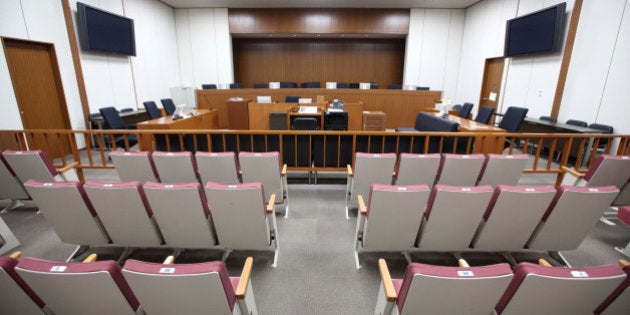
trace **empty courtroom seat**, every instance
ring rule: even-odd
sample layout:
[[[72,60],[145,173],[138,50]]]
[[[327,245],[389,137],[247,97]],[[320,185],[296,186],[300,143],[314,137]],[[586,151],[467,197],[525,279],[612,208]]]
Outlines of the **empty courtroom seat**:
[[[595,310],[593,314],[618,315],[626,314],[630,308],[630,289],[627,288],[630,287],[630,263],[624,260],[620,260],[620,265],[626,274],[626,278]]]
[[[231,184],[236,184],[240,182],[239,177],[240,179],[236,156],[234,152],[196,152],[195,156],[199,174],[202,183],[213,182]]]
[[[1,211],[12,209],[22,204],[18,200],[24,200],[29,199],[29,195],[24,189],[21,182],[16,176],[12,169],[6,163],[5,159],[0,154],[0,200],[4,200],[7,199],[11,201],[11,204]]]
[[[355,241],[355,259],[357,268],[360,268],[358,252],[365,251],[403,252],[409,260],[408,252],[413,248],[422,219],[423,211],[429,197],[430,189],[428,185],[406,186],[396,186],[377,184],[372,184],[366,200],[363,196],[358,195],[359,211]]]
[[[613,185],[620,189],[630,180],[630,156],[600,155],[585,174],[581,174],[576,172],[572,169],[562,165],[562,169],[564,172],[563,185],[585,186],[587,187]]]
[[[117,173],[121,181],[138,181],[143,183],[149,181],[158,181],[158,174],[150,152],[144,151],[138,152],[134,152],[112,151],[110,156],[115,167]]]
[[[88,263],[75,262],[65,263],[32,258],[22,258],[14,269],[39,296],[54,313],[68,315],[79,314],[143,314],[142,310],[138,301],[122,275],[120,266],[113,261],[104,261]]]
[[[239,164],[241,168],[241,174],[243,183],[248,183],[259,182],[263,184],[265,195],[265,200],[269,201],[272,194],[276,195],[275,203],[285,203],[285,217],[288,217],[289,207],[289,200],[287,183],[286,178],[286,164],[280,168],[279,152],[239,152]]]
[[[473,238],[494,190],[489,186],[466,187],[458,186],[435,185],[425,211],[417,245],[420,250],[449,251],[460,251],[468,248]]]
[[[461,267],[439,266],[416,263],[409,264],[402,279],[391,279],[385,260],[379,258],[379,269],[381,277],[380,289],[377,299],[375,313],[384,315],[399,314],[492,314],[493,308],[498,301],[512,279],[513,275],[509,265],[504,263],[494,265],[469,267],[466,263],[461,263]]]
[[[0,314],[19,314],[23,315],[40,314],[45,314],[49,312],[44,302],[39,297],[24,281],[15,271],[15,267],[18,263],[17,257],[10,256],[0,256]]]
[[[630,206],[624,206],[618,208],[617,217],[620,221],[629,227],[630,227]],[[615,249],[626,256],[630,257],[630,242],[628,242],[628,244],[624,247],[615,247]]]
[[[147,314],[258,314],[250,280],[253,259],[247,258],[240,277],[230,277],[224,262],[207,262],[191,264],[164,264],[144,262],[135,260],[127,260],[123,268],[122,272]]]
[[[358,207],[357,195],[368,196],[371,184],[384,184],[389,185],[392,181],[392,176],[396,159],[396,153],[375,154],[358,152],[355,155],[354,169],[349,164],[348,167],[346,197],[346,218],[349,218],[349,208],[354,208]]]
[[[514,270],[514,277],[495,308],[496,314],[589,314],[623,281],[625,274],[618,266],[612,265],[576,268],[554,267],[547,267],[529,263],[519,263]]]
[[[543,216],[556,192],[554,186],[523,187],[500,185],[497,186],[489,203],[471,247],[476,250],[487,251],[515,251],[522,250]]]
[[[114,244],[119,246],[140,247],[155,247],[159,246],[163,243],[161,234],[153,218],[153,213],[147,201],[144,191],[139,182],[106,183],[102,182],[93,182],[87,181],[84,186],[86,192],[105,228]]]
[[[210,212],[202,187],[198,182],[171,184],[148,182],[143,187],[148,201],[166,245],[178,248],[208,248],[216,245],[216,240]]]
[[[485,159],[484,155],[480,154],[443,154],[438,174],[437,184],[459,186],[475,186]]]
[[[440,163],[441,157],[439,154],[421,154],[401,153],[399,156],[395,173],[395,185],[420,185],[425,184],[432,188],[434,183]]]
[[[181,152],[161,152],[155,151],[152,155],[161,182],[166,183],[185,183],[198,181],[198,175],[197,166],[192,153],[187,151]]]
[[[555,252],[576,249],[595,225],[604,212],[612,202],[619,191],[615,186],[588,187],[561,186],[528,242],[528,248],[536,250],[543,250]]]
[[[222,184],[209,182],[205,186],[205,190],[220,245],[226,250],[223,258],[224,262],[231,250],[273,250],[275,254],[272,266],[276,267],[278,245],[277,240],[277,229],[273,204],[275,197],[274,193],[266,202],[262,184],[259,182],[234,185]]]
[[[484,163],[479,174],[479,178],[478,185],[492,185],[493,187],[499,185],[510,185],[512,186],[517,184],[522,174],[528,160],[527,154],[508,155],[498,154],[488,154],[485,158]]]
[[[104,245],[110,243],[109,237],[100,219],[87,196],[82,184],[76,181],[64,182],[46,182],[30,180],[24,184],[31,196],[48,223],[52,226],[55,232],[64,243],[86,246],[97,245],[95,246]]]
[[[22,183],[24,183],[30,179],[50,182],[51,181],[77,180],[77,176],[72,167],[65,174],[56,170],[51,161],[41,150],[23,151],[4,150],[2,154],[9,167],[10,167]]]

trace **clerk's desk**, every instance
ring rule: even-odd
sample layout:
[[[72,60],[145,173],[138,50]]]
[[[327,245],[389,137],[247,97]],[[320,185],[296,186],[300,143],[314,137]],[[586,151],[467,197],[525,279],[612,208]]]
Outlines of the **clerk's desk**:
[[[173,120],[172,116],[168,116],[142,122],[137,124],[137,129],[142,130],[202,130],[217,129],[218,125],[218,115],[216,110],[199,109],[195,110],[187,111],[183,118]],[[140,134],[139,145],[141,151],[153,151],[155,140],[153,136]]]
[[[505,129],[486,124],[480,123],[473,120],[463,118],[453,115],[448,115],[447,119],[454,121],[460,124],[460,128],[459,131],[464,132],[491,133],[508,133]],[[481,153],[485,154],[494,153],[502,153],[504,148],[505,136],[498,136],[494,137],[475,137],[474,148],[474,153]]]
[[[251,102],[248,104],[249,126],[249,130],[270,130],[269,118],[270,112],[283,112],[289,115],[292,108],[302,106],[317,106],[323,108],[328,108],[328,103],[309,103],[305,104],[289,103],[263,103]],[[362,114],[364,106],[362,102],[357,102],[349,103],[347,101],[344,105],[344,110],[348,111],[348,131],[358,131],[362,130]]]

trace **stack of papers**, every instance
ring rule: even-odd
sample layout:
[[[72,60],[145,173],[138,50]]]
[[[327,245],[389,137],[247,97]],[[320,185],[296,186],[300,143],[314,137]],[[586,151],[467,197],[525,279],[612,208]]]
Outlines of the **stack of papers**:
[[[300,114],[316,114],[317,112],[317,106],[300,106],[299,111]]]

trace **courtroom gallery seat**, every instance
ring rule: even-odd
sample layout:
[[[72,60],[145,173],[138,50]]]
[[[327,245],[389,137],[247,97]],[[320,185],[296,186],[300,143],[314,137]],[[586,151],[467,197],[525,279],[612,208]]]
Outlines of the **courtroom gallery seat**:
[[[621,190],[630,178],[630,156],[624,155],[625,156],[609,155],[603,154],[605,155],[599,155],[587,172],[583,174],[577,172],[572,169],[562,165],[563,177],[564,175],[562,185],[586,186],[587,187],[596,186],[613,185]]]
[[[395,172],[395,185],[420,185],[425,184],[432,188],[435,181],[441,158],[440,154],[419,154],[401,153],[399,156]]]
[[[180,152],[163,152],[155,151],[152,155],[161,182],[166,183],[186,183],[198,181],[198,175],[197,166],[192,153],[188,151]]]
[[[480,172],[485,160],[484,154],[443,154],[438,173],[436,183],[444,185],[469,186],[474,186],[477,182]]]
[[[57,171],[50,160],[42,150],[23,151],[5,150],[2,155],[7,164],[21,182],[24,183],[31,179],[49,182],[56,181],[77,180],[77,176],[73,168],[63,173]]]
[[[158,181],[158,174],[151,153],[147,151],[137,151],[131,152],[113,151],[110,155],[116,171],[121,181],[138,181],[143,183],[149,181]]]
[[[3,157],[0,153],[0,200],[4,200],[7,199],[11,201],[11,204],[1,211],[12,209],[21,205],[20,200],[25,200],[29,199],[29,195],[24,189],[19,179],[13,171],[8,165]]]
[[[348,171],[347,176],[346,199],[346,218],[349,219],[349,208],[354,208],[358,207],[358,195],[368,196],[370,188],[372,184],[383,184],[390,185],[392,181],[392,177],[396,159],[396,153],[375,154],[358,152],[355,155],[355,161],[354,168],[349,165],[347,167]]]
[[[260,182],[264,186],[265,200],[269,201],[272,194],[275,194],[275,203],[285,203],[285,217],[288,217],[289,207],[289,200],[286,173],[286,163],[280,169],[279,152],[245,152],[241,151],[239,154],[239,163],[241,170],[242,182],[247,183]]]
[[[502,154],[489,154],[485,156],[484,164],[479,174],[479,180],[477,185],[492,185],[493,187],[499,185],[516,185],[518,182],[522,174],[528,160],[527,154],[506,155]]]
[[[618,220],[623,223],[627,226],[630,227],[630,205],[628,206],[623,206],[618,208],[617,215]],[[629,241],[625,247],[615,247],[615,251],[616,250],[621,253],[628,257],[630,257],[630,243]]]
[[[630,289],[628,289],[630,286],[630,263],[624,260],[620,260],[620,265],[623,269],[627,276],[623,282],[595,309],[594,314],[603,314],[608,315],[625,314],[630,308]]]
[[[24,281],[15,271],[15,267],[18,263],[18,259],[22,252],[18,252],[9,256],[0,256],[0,314],[22,314],[26,315],[37,314],[48,314],[50,311],[39,297]]]
[[[238,165],[235,153],[230,151],[231,152],[196,152],[195,156],[198,168],[199,175],[202,183],[212,182],[228,184],[236,184],[240,183],[240,176],[238,168]]]

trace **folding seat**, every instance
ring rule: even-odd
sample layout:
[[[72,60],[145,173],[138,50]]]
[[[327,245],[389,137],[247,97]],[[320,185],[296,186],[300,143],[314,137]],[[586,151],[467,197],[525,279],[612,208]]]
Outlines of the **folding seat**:
[[[248,256],[240,277],[229,277],[225,264],[221,262],[208,262],[192,264],[161,264],[144,262],[133,260],[127,260],[122,271],[124,276],[140,302],[144,311],[150,314],[258,314],[250,278],[253,260]]]
[[[514,270],[514,277],[495,308],[496,314],[591,314],[596,307],[624,280],[625,274],[618,266],[610,265],[591,267],[573,268],[540,266],[532,263],[519,263]]]
[[[90,246],[102,246],[110,243],[110,239],[100,219],[87,196],[82,184],[76,181],[62,182],[46,182],[30,180],[25,183],[26,188],[41,212],[59,237],[64,243],[80,245],[70,257],[71,258],[77,253],[83,252]]]
[[[423,222],[421,226],[417,245],[419,249],[433,251],[461,251],[468,248],[491,198],[494,190],[489,186],[465,187],[440,185],[435,185],[432,192],[424,214]]]
[[[286,173],[286,163],[280,168],[279,152],[239,152],[239,164],[241,168],[242,183],[248,183],[259,182],[263,184],[265,195],[265,200],[269,201],[273,193],[276,196],[275,203],[285,203],[285,217],[288,217],[289,207],[289,200]]]
[[[2,154],[7,164],[13,171],[21,182],[24,183],[30,179],[50,182],[55,181],[78,180],[78,178],[74,170],[74,168],[70,167],[61,172],[55,169],[51,161],[41,150],[25,151],[18,151],[6,150],[2,152]]]
[[[505,263],[485,266],[471,267],[464,261],[460,259],[460,267],[439,266],[416,263],[409,264],[402,279],[392,279],[384,259],[379,259],[379,269],[381,277],[381,283],[374,314],[390,315],[391,314],[492,314],[493,308],[496,304],[514,276],[509,265]]]
[[[240,183],[239,174],[236,156],[234,152],[196,152],[195,156],[199,174],[202,183],[213,182],[229,184],[236,184]]]
[[[362,196],[358,195],[359,212],[355,242],[355,255],[356,267],[361,268],[358,255],[359,250],[364,251],[374,251],[403,252],[406,258],[410,261],[408,253],[413,248],[422,219],[422,214],[430,193],[429,185],[405,186],[394,186],[378,184],[372,184],[366,204]]]
[[[527,244],[528,249],[550,251],[552,257],[564,260],[559,251],[576,249],[595,225],[604,212],[612,202],[619,191],[615,186],[588,187],[560,186],[557,192]]]
[[[554,186],[523,187],[500,185],[497,186],[485,212],[471,247],[476,250],[489,251],[515,251],[522,250],[543,216],[556,192]]]
[[[617,213],[617,217],[621,222],[630,227],[630,206],[622,206],[624,207],[619,207]],[[615,247],[615,251],[616,250],[626,256],[630,257],[630,241],[624,248],[620,247]]]
[[[143,183],[149,181],[158,181],[158,174],[150,152],[143,151],[136,152],[112,151],[110,155],[115,167],[117,173],[121,181],[138,181]]]
[[[220,245],[226,249],[222,260],[225,261],[231,250],[273,250],[275,254],[272,266],[276,266],[278,243],[276,222],[273,204],[275,199],[275,194],[271,195],[265,208],[265,197],[262,183],[249,183],[234,185],[214,183],[210,182],[205,185],[205,190],[214,223],[215,228]]]
[[[595,310],[593,314],[600,315],[598,314],[611,315],[618,315],[627,314],[630,309],[630,289],[627,288],[630,286],[630,263],[622,259],[619,264],[626,274],[626,278]]]
[[[346,209],[346,218],[349,219],[349,208],[354,208],[358,207],[357,195],[367,196],[371,185],[374,184],[381,184],[390,185],[392,182],[392,178],[395,162],[396,164],[396,153],[375,154],[358,152],[355,155],[354,170],[351,165],[347,165]]]
[[[0,254],[3,254],[15,248],[20,245],[20,243],[11,230],[0,216]]]
[[[161,183],[147,182],[143,187],[150,206],[152,210],[166,244],[169,246],[179,248],[208,248],[216,245],[216,239],[209,208],[201,186],[198,182],[190,183],[168,184]]]
[[[120,266],[113,261],[103,261],[87,263],[77,262],[64,263],[33,258],[25,258],[20,260],[15,269],[24,280],[40,297],[54,313],[67,315],[78,314],[143,314],[140,304],[122,275]]]
[[[84,184],[84,188],[96,212],[101,220],[111,239],[115,245],[130,247],[156,247],[162,244],[162,237],[153,217],[153,213],[148,203],[143,189],[139,182],[135,181],[131,182],[112,183],[94,182],[89,181]]]
[[[29,199],[29,195],[24,189],[21,182],[16,176],[12,169],[7,165],[5,160],[0,154],[0,200],[8,199],[12,202],[4,209],[1,211],[9,210],[18,207],[23,204],[19,200],[25,200]]]
[[[613,205],[617,206],[626,205],[630,205],[630,178],[628,182],[619,190],[621,190],[617,197],[613,203]]]
[[[198,182],[198,175],[197,166],[192,153],[187,151],[183,152],[161,152],[157,151],[152,153],[152,156],[159,175],[160,181],[164,183],[181,183]]]
[[[50,310],[46,308],[46,305],[38,296],[24,281],[15,271],[15,267],[18,263],[20,252],[16,252],[10,256],[0,256],[0,314],[49,314]]]
[[[420,154],[400,153],[394,177],[396,185],[420,185],[425,184],[432,188],[435,181],[441,158],[439,154]]]
[[[588,187],[613,185],[620,189],[630,180],[630,156],[599,155],[587,172],[584,175],[572,169],[562,165],[562,169],[564,177],[562,185],[584,186]]]
[[[438,174],[437,184],[459,186],[474,186],[476,183],[483,164],[485,159],[484,154],[472,154],[468,155],[464,154],[443,154]]]
[[[522,174],[528,159],[527,154],[508,155],[498,154],[488,154],[485,159],[479,175],[478,185],[491,185],[495,187],[498,185],[508,185],[513,186],[517,184]]]

